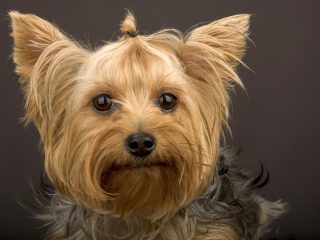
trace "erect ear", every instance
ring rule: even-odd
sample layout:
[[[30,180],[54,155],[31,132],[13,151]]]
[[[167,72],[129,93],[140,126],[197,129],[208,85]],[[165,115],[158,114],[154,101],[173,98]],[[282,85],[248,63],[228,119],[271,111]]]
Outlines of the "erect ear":
[[[16,71],[20,76],[20,82],[24,90],[25,100],[26,118],[27,122],[33,121],[37,127],[43,139],[53,139],[53,136],[46,137],[49,134],[58,134],[60,126],[64,119],[67,102],[71,95],[76,83],[76,77],[80,67],[88,56],[88,52],[66,36],[56,27],[50,23],[34,15],[28,14],[22,14],[12,10],[9,14],[12,22],[12,35],[14,42],[13,58],[16,65]]]
[[[237,82],[238,84],[242,84],[236,73],[234,71],[236,67],[241,60],[244,54],[246,49],[245,47],[248,36],[249,20],[250,15],[246,14],[242,14],[225,18],[197,28],[188,34],[185,40],[185,43],[182,54],[182,59],[186,67],[187,72],[197,78],[201,78],[205,81],[209,81],[208,76],[215,78],[215,81],[224,80]]]
[[[30,14],[22,14],[16,11],[10,11],[9,14],[12,24],[12,36],[14,40],[14,49],[13,53],[14,61],[16,64],[16,71],[22,78],[26,78],[30,77],[32,69],[34,65],[44,50],[51,44],[58,41],[68,39],[60,32],[57,27],[46,21],[34,15]]]
[[[240,63],[245,51],[246,41],[248,37],[249,19],[249,15],[245,14],[241,15],[237,15],[225,18],[197,28],[192,31],[186,36],[184,45],[182,46],[181,59],[184,65],[185,72],[191,79],[198,90],[201,96],[206,96],[200,99],[202,101],[200,105],[203,113],[206,113],[204,119],[208,118],[209,113],[215,114],[211,118],[216,120],[214,122],[215,126],[211,129],[221,129],[220,122],[227,126],[227,121],[229,114],[230,91],[236,83],[243,86],[240,79],[235,71],[236,66]]]

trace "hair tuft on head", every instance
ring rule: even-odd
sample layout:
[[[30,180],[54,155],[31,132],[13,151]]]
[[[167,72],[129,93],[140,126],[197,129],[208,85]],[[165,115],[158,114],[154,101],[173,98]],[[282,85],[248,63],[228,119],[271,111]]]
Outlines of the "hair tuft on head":
[[[121,32],[125,35],[130,37],[134,37],[138,35],[137,24],[136,20],[133,14],[128,10],[127,9],[127,13],[125,19],[121,22],[120,27]]]

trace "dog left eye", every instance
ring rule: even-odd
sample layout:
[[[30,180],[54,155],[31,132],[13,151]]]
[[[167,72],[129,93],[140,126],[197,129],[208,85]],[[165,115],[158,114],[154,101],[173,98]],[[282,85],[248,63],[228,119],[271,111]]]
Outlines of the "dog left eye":
[[[170,93],[165,93],[161,95],[159,99],[159,106],[165,111],[173,111],[175,108],[177,104],[177,97],[174,95]]]
[[[92,100],[93,107],[100,112],[104,112],[110,110],[113,104],[112,99],[106,94],[101,94],[97,96]]]

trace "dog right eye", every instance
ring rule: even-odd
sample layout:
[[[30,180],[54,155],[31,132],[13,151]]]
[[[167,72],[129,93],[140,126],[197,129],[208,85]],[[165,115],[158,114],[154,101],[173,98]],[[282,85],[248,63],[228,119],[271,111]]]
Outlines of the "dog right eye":
[[[93,106],[96,110],[100,112],[104,112],[110,110],[113,104],[112,99],[106,94],[101,94],[97,96],[92,100],[92,102]]]

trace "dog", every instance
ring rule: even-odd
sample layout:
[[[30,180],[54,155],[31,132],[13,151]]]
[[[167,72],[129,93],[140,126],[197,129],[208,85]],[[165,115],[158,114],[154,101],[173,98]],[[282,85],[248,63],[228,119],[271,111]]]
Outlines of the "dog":
[[[269,202],[253,191],[263,175],[254,180],[235,164],[235,154],[222,146],[223,133],[228,127],[230,93],[236,85],[243,86],[236,69],[245,53],[249,30],[249,15],[243,14],[228,17],[195,28],[186,34],[174,29],[165,29],[149,35],[139,33],[134,15],[129,10],[120,25],[121,35],[118,39],[94,50],[86,48],[49,22],[34,15],[10,11],[10,15],[14,44],[13,57],[25,98],[25,121],[34,123],[39,132],[45,155],[45,172],[54,188],[42,188],[41,211],[38,215],[48,226],[47,239],[146,239],[171,240],[176,239],[213,240],[259,239],[268,231],[270,222],[285,212],[285,205],[282,201]]]

